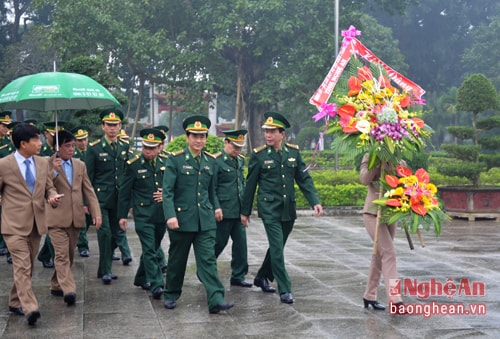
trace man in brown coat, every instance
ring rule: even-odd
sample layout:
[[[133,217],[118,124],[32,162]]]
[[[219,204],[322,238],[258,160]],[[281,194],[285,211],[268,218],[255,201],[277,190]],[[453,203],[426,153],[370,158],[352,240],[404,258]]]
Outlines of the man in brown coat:
[[[51,281],[51,294],[57,296],[64,296],[64,301],[69,307],[76,302],[76,284],[71,269],[73,263],[75,250],[81,228],[86,226],[84,203],[84,197],[94,223],[98,229],[102,221],[101,212],[97,198],[87,173],[85,164],[80,159],[72,159],[75,149],[75,136],[67,130],[58,131],[59,157],[52,156],[51,167],[54,171],[54,185],[58,192],[64,194],[65,198],[61,200],[57,209],[46,205],[46,222],[50,238],[55,251],[55,269]],[[57,149],[55,139],[53,149]]]
[[[13,277],[14,283],[9,296],[9,311],[19,315],[26,315],[29,325],[34,325],[40,316],[38,302],[32,288],[32,281],[33,265],[39,248],[41,235],[47,233],[47,228],[45,222],[45,202],[48,197],[48,204],[56,207],[62,195],[57,193],[53,185],[53,179],[48,160],[37,156],[40,152],[42,145],[40,138],[40,131],[34,126],[22,123],[16,126],[13,131],[12,138],[16,151],[0,160],[0,192],[2,199],[1,231],[11,254],[13,263]]]

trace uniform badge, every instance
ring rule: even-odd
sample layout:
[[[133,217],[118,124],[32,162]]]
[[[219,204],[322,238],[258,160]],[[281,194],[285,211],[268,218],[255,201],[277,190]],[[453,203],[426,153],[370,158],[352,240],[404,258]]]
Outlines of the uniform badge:
[[[193,168],[193,166],[189,165],[183,165],[182,168],[185,169],[192,170]]]
[[[273,164],[274,162],[274,160],[264,160],[264,164]]]
[[[108,153],[99,153],[99,156],[102,157],[107,157],[108,155]]]
[[[139,174],[140,173],[146,173],[147,171],[147,169],[138,169],[137,173]]]
[[[288,158],[288,161],[291,162],[295,162],[296,160],[296,158],[295,158],[291,157],[293,158]]]

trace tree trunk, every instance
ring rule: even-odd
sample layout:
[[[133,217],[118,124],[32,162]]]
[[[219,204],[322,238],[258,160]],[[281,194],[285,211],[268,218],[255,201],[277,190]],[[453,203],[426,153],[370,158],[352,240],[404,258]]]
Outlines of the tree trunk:
[[[135,114],[135,117],[132,131],[130,136],[133,142],[135,142],[135,138],[138,121],[139,119],[142,102],[143,93],[144,89],[144,78],[140,75],[139,82],[139,90],[137,106]]]

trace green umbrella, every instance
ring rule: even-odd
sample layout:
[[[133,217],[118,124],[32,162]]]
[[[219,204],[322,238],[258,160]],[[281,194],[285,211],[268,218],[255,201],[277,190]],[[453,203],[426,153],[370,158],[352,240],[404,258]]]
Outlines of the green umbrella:
[[[116,98],[104,87],[96,81],[89,77],[81,74],[60,72],[45,72],[25,76],[15,79],[3,88],[0,92],[0,106],[2,110],[17,109],[44,111],[73,110],[89,110],[101,107],[110,106],[118,106],[120,105]]]

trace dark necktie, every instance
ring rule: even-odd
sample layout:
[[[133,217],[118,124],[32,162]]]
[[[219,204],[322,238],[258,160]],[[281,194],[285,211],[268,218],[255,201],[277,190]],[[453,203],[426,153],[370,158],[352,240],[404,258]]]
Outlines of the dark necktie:
[[[27,184],[31,192],[33,193],[35,183],[35,179],[33,174],[30,168],[31,161],[29,159],[25,159],[27,160],[24,160],[24,164],[26,165],[25,178]]]
[[[200,155],[199,155],[195,157],[195,159],[198,165],[200,164],[201,159]]]
[[[112,142],[111,145],[112,150],[115,152],[116,152],[117,147],[116,142]]]

